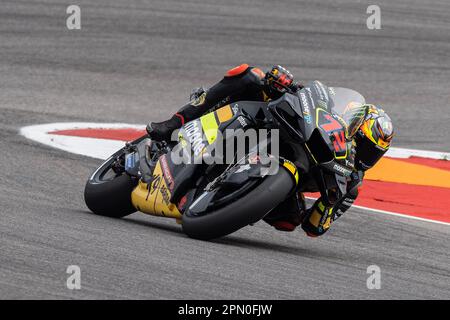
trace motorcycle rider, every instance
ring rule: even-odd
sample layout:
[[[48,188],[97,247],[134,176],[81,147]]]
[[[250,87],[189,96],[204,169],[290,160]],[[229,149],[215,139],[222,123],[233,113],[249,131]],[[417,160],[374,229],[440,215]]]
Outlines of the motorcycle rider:
[[[329,228],[331,223],[349,209],[358,195],[358,188],[362,183],[365,171],[373,166],[389,148],[393,133],[392,123],[388,115],[383,110],[370,105],[368,114],[355,137],[355,170],[348,185],[347,193],[334,206],[326,206],[320,197],[307,211],[303,194],[297,194],[289,198],[265,216],[264,221],[281,231],[292,231],[301,224],[304,231],[310,236],[318,236],[324,234]],[[265,74],[261,69],[243,64],[228,71],[222,80],[207,90],[200,88],[194,91],[188,104],[184,106],[168,120],[157,123],[150,123],[147,127],[147,131],[150,137],[155,140],[170,140],[172,132],[186,123],[199,117],[207,112],[236,101],[267,101],[277,99],[283,95],[288,89],[295,91],[304,87],[295,81],[293,75],[284,67],[277,65]]]
[[[206,91],[202,88],[197,89],[191,96],[192,100],[184,106],[168,120],[157,123],[151,123],[147,126],[147,130],[151,138],[155,140],[170,140],[171,134],[174,130],[179,128],[185,123],[195,119],[207,112],[224,105],[237,101],[265,101],[277,99],[286,91],[286,87],[293,89],[301,88],[301,85],[294,83],[292,74],[287,70],[280,66],[274,66],[271,71],[264,73],[261,69],[244,64],[228,70],[223,79]]]
[[[329,230],[331,224],[335,221],[352,206],[358,195],[360,186],[362,185],[365,171],[373,167],[389,149],[393,136],[393,128],[391,120],[384,110],[373,105],[366,105],[367,109],[367,114],[362,122],[353,138],[354,170],[347,185],[347,192],[335,203],[328,206],[322,198],[317,199],[312,207],[306,210],[306,207],[303,194],[299,193],[289,198],[269,213],[263,220],[268,223],[280,231],[293,231],[300,223],[302,228],[309,237],[316,237],[322,235]]]

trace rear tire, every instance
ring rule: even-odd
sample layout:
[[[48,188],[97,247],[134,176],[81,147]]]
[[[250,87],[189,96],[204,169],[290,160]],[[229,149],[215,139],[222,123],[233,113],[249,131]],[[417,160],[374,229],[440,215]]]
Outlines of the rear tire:
[[[137,180],[132,178],[125,173],[124,173],[109,180],[102,180],[102,174],[108,170],[114,160],[114,155],[102,164],[86,183],[84,195],[86,205],[94,214],[116,218],[121,218],[137,211],[132,204],[131,199],[131,193],[137,184]]]
[[[277,174],[265,177],[263,181],[253,190],[241,198],[232,203],[213,212],[200,216],[191,215],[188,210],[183,214],[182,221],[183,230],[189,237],[202,240],[210,240],[224,236],[234,232],[249,224],[254,223],[260,220],[268,213],[286,198],[295,186],[292,176],[286,169],[280,168]]]

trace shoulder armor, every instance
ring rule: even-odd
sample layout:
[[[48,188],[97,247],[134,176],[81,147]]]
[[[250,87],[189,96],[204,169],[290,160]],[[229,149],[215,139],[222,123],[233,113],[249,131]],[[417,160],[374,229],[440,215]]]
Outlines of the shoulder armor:
[[[225,77],[232,77],[243,74],[249,67],[249,65],[247,64],[240,64],[242,65],[233,68],[227,71],[227,72],[225,75]]]

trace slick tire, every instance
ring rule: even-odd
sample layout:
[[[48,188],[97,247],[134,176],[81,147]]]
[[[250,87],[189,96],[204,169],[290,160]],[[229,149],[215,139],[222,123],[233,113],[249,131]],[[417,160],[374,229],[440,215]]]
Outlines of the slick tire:
[[[253,190],[241,198],[230,204],[215,211],[199,216],[190,214],[188,209],[183,215],[182,220],[182,227],[185,234],[192,238],[203,240],[209,240],[222,237],[260,220],[268,213],[285,199],[294,188],[295,184],[291,174],[285,169],[281,167],[276,175],[266,176],[262,182]]]
[[[126,216],[136,211],[131,201],[131,193],[137,184],[137,181],[126,174],[121,175],[109,180],[102,180],[102,173],[109,169],[112,161],[111,158],[102,164],[102,165],[90,178],[87,182],[85,187],[84,196],[85,202],[88,208],[95,214],[108,217],[119,218]]]

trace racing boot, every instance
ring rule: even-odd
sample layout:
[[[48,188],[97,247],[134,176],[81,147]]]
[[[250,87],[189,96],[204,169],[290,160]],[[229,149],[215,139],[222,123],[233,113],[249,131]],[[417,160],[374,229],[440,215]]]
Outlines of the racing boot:
[[[319,198],[310,209],[308,209],[301,226],[302,228],[309,237],[317,237],[322,235],[329,230],[330,226],[334,219],[333,214],[333,207],[326,207],[323,203]]]
[[[183,107],[168,120],[161,122],[152,122],[148,124],[146,129],[151,139],[158,141],[171,141],[171,136],[173,131],[180,128],[187,121],[198,118],[203,113],[209,109],[209,105],[205,105],[206,91],[205,87],[200,87],[193,90],[190,96],[191,101]]]
[[[171,136],[173,131],[179,128],[183,125],[183,117],[177,113],[168,120],[161,122],[150,122],[146,128],[147,132],[151,139],[158,141],[171,141]]]

